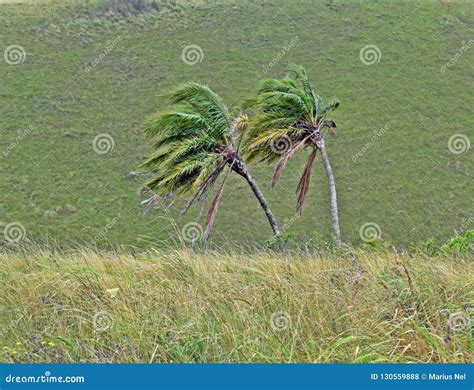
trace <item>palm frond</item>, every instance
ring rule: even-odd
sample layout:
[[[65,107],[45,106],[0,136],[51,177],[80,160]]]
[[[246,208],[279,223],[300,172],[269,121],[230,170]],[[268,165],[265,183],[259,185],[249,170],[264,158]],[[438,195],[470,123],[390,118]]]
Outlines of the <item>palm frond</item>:
[[[304,171],[300,179],[299,183],[297,187],[297,210],[301,216],[304,206],[304,205],[309,187],[310,179],[312,170],[312,166],[315,159],[318,150],[314,147],[306,163]]]
[[[274,173],[272,179],[272,187],[274,187],[278,181],[288,161],[293,157],[296,152],[303,144],[303,142],[299,141],[295,143],[294,143],[288,151],[281,158],[275,168]]]
[[[179,87],[168,95],[169,100],[172,106],[166,110],[151,116],[144,125],[144,132],[151,141],[154,151],[150,156],[141,166],[145,171],[152,172],[155,176],[145,184],[159,195],[164,195],[171,192],[175,195],[179,196],[187,193],[192,195],[197,191],[201,197],[214,182],[225,163],[220,153],[225,148],[232,143],[230,132],[231,119],[229,112],[222,99],[207,86],[194,83],[189,83]]]
[[[191,106],[194,111],[198,112],[203,116],[213,122],[217,126],[223,129],[228,129],[231,124],[231,116],[222,98],[212,91],[208,86],[192,82],[182,85],[168,95],[170,102],[174,104],[181,103],[185,103]]]
[[[172,111],[164,111],[149,117],[144,126],[144,131],[147,137],[155,141],[174,135],[193,134],[195,135],[205,129],[209,128],[210,124],[206,120],[200,113],[183,110],[178,111],[174,110]],[[159,145],[154,146],[159,148]]]
[[[225,185],[231,169],[229,168],[227,173],[222,182],[221,185],[212,202],[207,215],[205,223],[205,228],[203,236],[204,240],[206,243],[213,225],[220,201],[222,197]]]
[[[250,127],[247,132],[244,144],[247,151],[244,156],[248,162],[259,161],[273,162],[278,160],[282,162],[275,171],[277,179],[282,168],[286,164],[288,156],[273,153],[271,146],[274,141],[283,136],[288,137],[293,145],[308,136],[308,132],[319,133],[323,127],[327,127],[332,135],[335,129],[335,122],[327,120],[326,115],[338,107],[339,103],[335,100],[325,104],[322,98],[316,94],[304,68],[300,65],[290,68],[290,77],[279,80],[273,79],[263,81],[260,85],[255,96],[247,101],[249,105],[255,112],[250,121]]]
[[[310,100],[312,108],[318,111],[319,101],[320,103],[320,98],[315,93],[311,83],[303,66],[295,66],[290,68],[290,72],[294,72],[296,79],[300,81],[303,87],[304,92],[308,100]]]
[[[208,191],[213,185],[216,181],[226,165],[225,161],[221,163],[214,168],[216,169],[209,169],[209,171],[203,170],[200,175],[195,181],[195,188],[192,188],[191,192],[191,196],[188,200],[187,204],[181,214],[185,214],[195,201],[202,201]]]
[[[249,121],[248,116],[242,113],[233,119],[230,129],[230,131],[231,137],[234,142],[238,140],[241,141],[248,129],[250,124]]]
[[[291,127],[282,128],[274,127],[263,132],[256,136],[252,139],[246,144],[250,150],[264,146],[271,147],[272,143],[273,143],[282,138],[287,138],[292,139],[295,137],[292,137],[293,133],[297,132],[298,130]],[[279,153],[280,155],[283,153]]]

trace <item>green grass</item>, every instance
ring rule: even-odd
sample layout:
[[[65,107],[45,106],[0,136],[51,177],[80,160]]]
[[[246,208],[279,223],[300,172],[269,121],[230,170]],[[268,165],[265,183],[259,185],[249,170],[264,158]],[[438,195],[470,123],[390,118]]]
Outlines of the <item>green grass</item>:
[[[474,351],[472,334],[474,299],[474,258],[407,256],[358,250],[339,255],[277,254],[269,252],[192,254],[186,251],[154,251],[136,256],[124,253],[82,251],[66,254],[36,249],[25,252],[0,254],[0,284],[3,302],[0,308],[0,362],[325,362],[472,362]]]
[[[368,221],[380,225],[383,238],[400,246],[432,238],[441,242],[472,219],[472,150],[458,155],[449,152],[448,138],[461,132],[473,141],[472,47],[442,74],[441,69],[473,37],[474,7],[473,2],[421,1],[414,3],[380,1],[354,2],[302,0],[294,4],[283,1],[204,1],[167,3],[159,12],[140,12],[127,17],[110,13],[99,0],[87,3],[74,1],[14,2],[0,5],[0,48],[20,44],[28,54],[21,65],[10,65],[0,60],[0,151],[16,145],[0,163],[0,223],[19,222],[25,227],[28,239],[68,244],[90,242],[112,221],[117,220],[104,236],[114,244],[151,247],[174,233],[159,211],[143,216],[137,192],[143,179],[126,177],[150,152],[138,126],[162,105],[159,95],[181,82],[192,80],[208,84],[234,107],[253,91],[258,80],[268,77],[281,77],[289,63],[304,64],[320,95],[339,98],[341,105],[335,116],[338,126],[337,138],[328,140],[328,152],[333,164],[338,191],[343,241],[360,244],[359,227]],[[277,189],[269,190],[272,167],[258,166],[252,170],[281,224],[300,234],[301,239],[329,237],[331,233],[327,182],[320,161],[313,177],[305,214],[295,219],[295,188],[306,157],[302,155],[292,160]],[[263,242],[271,234],[264,217],[246,184],[232,177],[219,209],[212,240],[216,244],[233,243],[250,245]],[[91,141],[100,133],[109,133],[115,141],[115,150],[101,156],[94,152]],[[205,54],[202,62],[190,67],[180,59],[184,46],[198,44]],[[367,67],[359,60],[359,50],[372,43],[383,53],[379,63]],[[355,163],[352,157],[382,128],[388,129]],[[180,225],[193,221],[196,210],[181,218],[177,205],[171,210]],[[31,132],[16,144],[17,132],[31,127]],[[265,74],[263,69],[277,57],[281,59]],[[291,41],[297,42],[281,57],[282,50]],[[99,58],[98,64],[86,73],[85,68]],[[113,48],[107,55],[98,57],[112,44]]]

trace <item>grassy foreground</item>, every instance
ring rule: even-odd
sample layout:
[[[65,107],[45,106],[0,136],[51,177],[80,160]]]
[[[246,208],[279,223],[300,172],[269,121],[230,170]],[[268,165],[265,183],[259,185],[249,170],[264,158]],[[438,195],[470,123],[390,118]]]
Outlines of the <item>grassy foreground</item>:
[[[129,254],[81,252],[73,255],[61,255],[43,251],[32,254],[0,254],[0,283],[2,292],[0,350],[0,361],[5,362],[472,362],[474,346],[469,320],[474,301],[474,262],[470,259],[414,257],[372,253],[358,250],[348,255],[278,255],[274,253],[258,253],[251,255],[225,254],[199,254],[180,251],[133,256]]]

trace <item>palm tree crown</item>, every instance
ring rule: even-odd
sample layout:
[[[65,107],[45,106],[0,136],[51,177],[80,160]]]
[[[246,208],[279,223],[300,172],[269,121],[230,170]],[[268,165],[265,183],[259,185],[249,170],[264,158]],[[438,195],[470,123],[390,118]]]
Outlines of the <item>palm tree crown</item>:
[[[153,173],[153,177],[145,184],[146,188],[153,189],[158,196],[174,195],[176,196],[191,195],[186,210],[196,199],[200,200],[212,186],[226,167],[242,176],[250,182],[251,178],[242,158],[237,154],[241,136],[249,123],[244,115],[232,117],[222,99],[207,86],[196,83],[186,83],[167,95],[172,106],[167,110],[151,116],[145,125],[144,130],[147,136],[152,142],[154,151],[142,167]],[[222,194],[227,175],[212,203],[206,222],[205,239],[209,232]]]
[[[324,142],[324,133],[328,131],[333,134],[336,127],[335,122],[327,116],[338,107],[339,103],[334,100],[326,103],[314,90],[304,68],[300,66],[292,69],[289,76],[280,80],[273,79],[263,81],[254,98],[248,99],[244,106],[255,110],[255,115],[251,119],[250,128],[244,141],[245,157],[248,162],[257,161],[278,162],[275,168],[272,184],[276,183],[288,161],[296,152],[304,147],[309,147],[311,152],[297,189],[298,196],[297,207],[298,211],[302,212],[309,185],[312,165],[318,152],[320,150],[330,182],[334,185],[331,168],[326,154]],[[339,233],[336,204],[335,216],[332,221],[338,225],[335,232],[337,242]],[[335,202],[335,187],[331,201],[332,207]]]
[[[232,147],[232,140],[229,133],[229,129],[232,121],[229,113],[221,98],[206,86],[195,83],[190,83],[182,86],[169,94],[169,100],[173,105],[170,109],[151,116],[145,125],[144,130],[150,140],[155,151],[142,166],[152,171],[157,170],[156,176],[144,184],[159,195],[166,195],[171,192],[176,195],[191,194],[197,191],[204,193],[210,184],[215,181],[225,166],[225,161],[222,157],[225,150]]]

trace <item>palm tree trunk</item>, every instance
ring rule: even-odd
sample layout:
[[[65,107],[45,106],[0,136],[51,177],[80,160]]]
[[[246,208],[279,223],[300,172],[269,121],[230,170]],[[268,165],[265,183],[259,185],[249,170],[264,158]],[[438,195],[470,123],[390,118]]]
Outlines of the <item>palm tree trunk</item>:
[[[272,230],[275,235],[278,235],[280,232],[276,221],[273,215],[265,198],[254,180],[251,176],[247,169],[243,169],[242,176],[246,179],[259,202],[266,215]]]
[[[269,207],[268,203],[254,180],[251,176],[247,167],[245,163],[241,157],[237,155],[237,151],[233,150],[226,159],[231,169],[246,179],[250,186],[254,194],[257,198],[260,204],[266,215],[272,230],[275,236],[278,236],[280,233],[277,223]]]
[[[321,152],[323,163],[328,177],[331,203],[332,226],[336,248],[341,246],[340,230],[338,214],[337,199],[335,182],[332,169],[329,160],[324,143],[323,139],[319,147]]]

